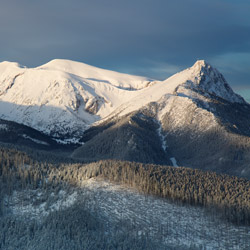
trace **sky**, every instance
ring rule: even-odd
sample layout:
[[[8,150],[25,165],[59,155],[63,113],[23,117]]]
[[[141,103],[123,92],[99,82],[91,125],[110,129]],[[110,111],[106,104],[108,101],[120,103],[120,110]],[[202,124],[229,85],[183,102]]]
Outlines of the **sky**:
[[[154,79],[163,80],[179,71],[191,66],[199,59],[204,59],[219,70],[236,92],[241,94],[250,101],[250,0],[110,0],[0,0],[0,61],[14,61],[28,67],[36,67],[56,58],[73,60],[104,68],[132,74],[147,76]]]

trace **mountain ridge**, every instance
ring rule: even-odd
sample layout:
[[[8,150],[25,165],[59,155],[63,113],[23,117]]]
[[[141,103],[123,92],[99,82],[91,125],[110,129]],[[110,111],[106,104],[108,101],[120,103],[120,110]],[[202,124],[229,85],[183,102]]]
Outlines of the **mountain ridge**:
[[[0,63],[0,109],[0,118],[24,124],[43,132],[58,141],[66,143],[71,142],[84,144],[73,152],[72,157],[89,161],[105,159],[113,159],[180,166],[193,167],[250,177],[250,130],[249,126],[250,114],[250,105],[241,97],[233,91],[221,73],[203,60],[197,61],[193,66],[178,73],[161,82],[137,76],[131,76],[101,69],[81,63],[64,60],[55,60],[34,69],[21,68],[15,63]]]
[[[55,60],[47,64],[33,69],[19,68],[18,64],[5,62],[0,65],[0,102],[9,103],[8,108],[1,109],[1,118],[18,122],[33,127],[50,135],[57,137],[57,134],[65,136],[71,128],[73,131],[69,138],[75,133],[78,137],[77,131],[85,129],[94,122],[105,116],[117,106],[119,105],[119,97],[129,98],[134,89],[147,85],[150,80],[147,78],[128,75],[100,69],[80,63],[62,60]],[[57,118],[61,128],[65,127],[69,129],[59,131],[52,118]],[[70,69],[63,71],[62,68],[67,66]],[[110,80],[117,78],[117,79],[110,84]],[[82,77],[85,73],[86,78]],[[72,69],[76,65],[76,69]],[[98,75],[99,79],[95,79]]]
[[[116,114],[123,115],[141,108],[151,102],[156,102],[165,95],[184,95],[192,97],[186,89],[196,89],[210,95],[216,95],[229,101],[234,102],[245,103],[244,99],[234,93],[221,74],[204,61],[198,61],[190,68],[180,72],[163,81],[156,81],[148,78],[119,73],[99,68],[82,63],[67,60],[55,59],[41,66],[29,69],[29,68],[20,67],[18,63],[4,62],[0,63],[0,102],[9,103],[8,108],[1,110],[0,117],[4,119],[11,120],[33,127],[49,135],[56,137],[78,137],[82,134],[78,131],[84,131],[96,122],[102,122],[102,120]],[[56,126],[53,118],[57,118],[57,123],[61,126]],[[215,83],[219,86],[214,89]],[[68,136],[70,129],[73,132]],[[64,127],[67,129],[59,129]]]

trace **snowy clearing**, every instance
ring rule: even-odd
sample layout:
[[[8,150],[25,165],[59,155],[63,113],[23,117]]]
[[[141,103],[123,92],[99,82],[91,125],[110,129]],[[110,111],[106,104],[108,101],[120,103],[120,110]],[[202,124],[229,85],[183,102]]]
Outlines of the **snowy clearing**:
[[[46,216],[50,211],[61,210],[78,203],[84,202],[85,207],[90,211],[95,211],[105,223],[121,225],[120,230],[124,229],[122,225],[129,223],[133,226],[134,233],[141,235],[148,235],[151,239],[162,242],[164,244],[185,249],[193,245],[200,247],[200,249],[249,249],[250,245],[250,228],[242,226],[239,227],[221,220],[216,216],[209,215],[204,208],[187,206],[177,205],[166,200],[150,196],[146,196],[133,189],[92,178],[81,182],[81,186],[74,191],[69,191],[62,190],[55,194],[50,194],[58,197],[53,204],[48,201],[53,197],[45,199],[40,205],[35,205],[34,201],[38,199],[42,200],[43,194],[41,190],[31,192],[35,200],[29,199],[26,204],[20,205],[21,201],[21,193],[14,193],[12,197],[9,197],[11,210],[15,216],[21,216],[26,215],[30,217],[40,219],[41,215]],[[27,190],[23,192],[28,194]]]

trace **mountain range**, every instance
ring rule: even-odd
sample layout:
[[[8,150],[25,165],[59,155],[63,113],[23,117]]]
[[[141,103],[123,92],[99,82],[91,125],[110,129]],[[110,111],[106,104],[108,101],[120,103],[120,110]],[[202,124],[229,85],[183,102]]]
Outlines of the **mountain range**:
[[[159,81],[145,77],[134,76],[97,68],[82,63],[58,59],[36,68],[25,68],[16,63],[6,62],[0,62],[0,134],[11,134],[6,124],[12,123],[16,127],[24,126],[33,130],[33,135],[22,131],[18,134],[18,138],[25,138],[25,142],[19,140],[19,144],[31,141],[37,144],[58,144],[74,143],[78,145],[77,149],[72,150],[71,157],[79,160],[94,161],[102,159],[119,159],[139,162],[191,167],[220,172],[250,178],[250,105],[240,96],[234,92],[220,72],[203,60],[198,61],[191,67],[163,81]]]

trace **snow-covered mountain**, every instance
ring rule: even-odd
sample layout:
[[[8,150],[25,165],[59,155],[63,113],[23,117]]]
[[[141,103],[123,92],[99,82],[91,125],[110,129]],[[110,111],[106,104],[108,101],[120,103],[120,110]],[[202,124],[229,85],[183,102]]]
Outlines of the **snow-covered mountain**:
[[[203,60],[198,60],[192,67],[178,73],[167,79],[163,81],[156,81],[151,84],[150,88],[144,89],[137,91],[138,94],[133,98],[119,107],[116,111],[117,114],[122,115],[127,114],[130,112],[137,110],[151,102],[159,102],[163,98],[167,96],[174,96],[185,97],[190,99],[194,99],[198,97],[204,96],[204,98],[215,97],[221,98],[231,103],[245,103],[244,99],[234,92],[228,84],[221,73],[220,73],[214,68]]]
[[[101,69],[81,63],[65,60],[55,60],[36,68],[30,69],[22,67],[15,63],[6,62],[0,63],[0,118],[24,124],[62,141],[79,141],[85,144],[73,153],[73,157],[92,160],[109,158],[154,163],[179,165],[207,169],[211,169],[244,176],[250,176],[249,166],[250,162],[250,105],[241,97],[234,92],[220,73],[214,68],[203,60],[197,62],[191,67],[163,81],[157,81],[143,77],[129,75]]]
[[[75,138],[79,138],[86,129],[94,123],[108,117],[118,114],[120,116],[139,109],[149,103],[158,101],[165,95],[185,95],[191,97],[194,92],[189,90],[195,89],[206,93],[206,95],[215,95],[231,102],[243,103],[245,101],[233,92],[226,82],[221,74],[203,61],[197,61],[193,67],[177,74],[164,81],[153,81],[145,77],[133,76],[102,69],[76,62],[67,60],[54,60],[46,64],[36,68],[28,68],[22,67],[16,63],[6,62],[0,63],[0,118],[21,123],[39,130],[55,137],[61,137],[69,139]]]
[[[191,67],[161,82],[154,82],[150,87],[136,91],[137,95],[121,105],[105,119],[100,121],[93,127],[87,130],[82,140],[85,144],[73,152],[73,157],[79,158],[98,159],[112,158],[133,161],[162,164],[171,164],[175,166],[185,166],[199,168],[243,176],[250,177],[249,159],[250,151],[250,105],[241,97],[234,93],[221,74],[215,69],[204,61],[198,61]]]
[[[88,126],[108,115],[123,102],[128,100],[135,95],[137,90],[147,87],[151,80],[144,77],[134,76],[101,69],[81,63],[65,60],[54,60],[39,67],[29,69],[21,66],[16,63],[6,62],[0,63],[0,117],[7,120],[10,120],[30,126],[55,137],[61,137],[70,139],[79,137]]]

